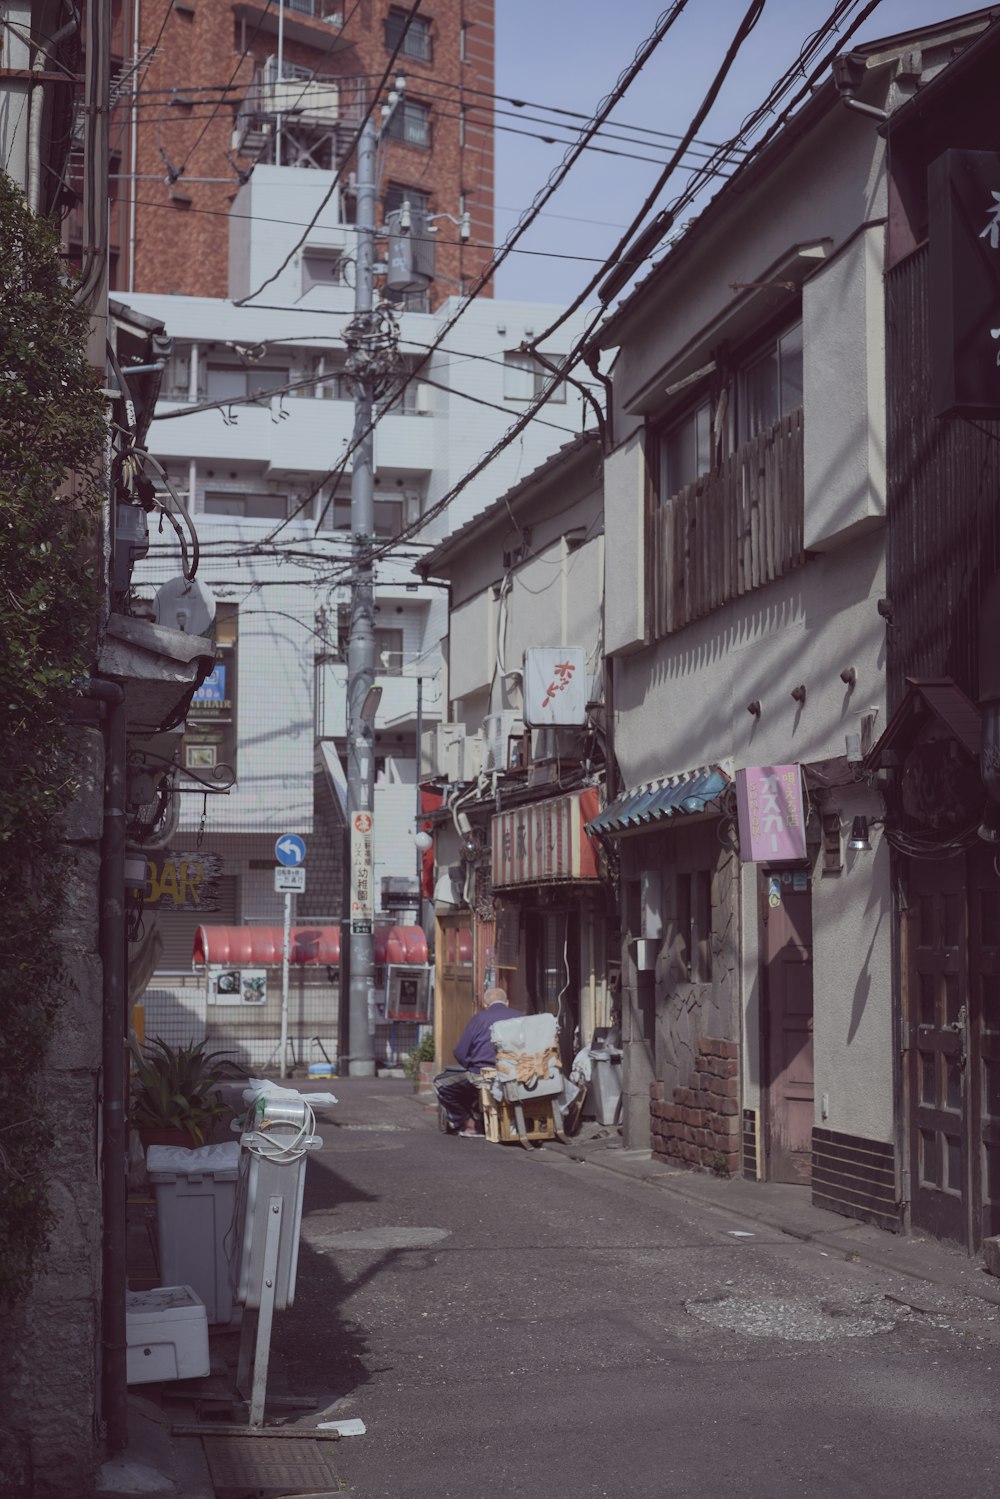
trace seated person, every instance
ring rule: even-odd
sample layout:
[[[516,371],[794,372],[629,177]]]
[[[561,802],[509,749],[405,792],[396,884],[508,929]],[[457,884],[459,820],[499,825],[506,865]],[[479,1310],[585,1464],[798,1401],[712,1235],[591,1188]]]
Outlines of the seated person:
[[[466,1137],[476,1137],[482,1134],[473,1116],[473,1109],[479,1098],[479,1087],[473,1079],[484,1067],[495,1066],[496,1052],[489,1035],[493,1024],[501,1020],[523,1016],[523,1012],[509,1005],[506,993],[497,986],[488,990],[481,999],[476,1013],[467,1025],[454,1049],[454,1054],[462,1069],[449,1068],[434,1079],[434,1085],[440,1101],[447,1114],[450,1132]]]

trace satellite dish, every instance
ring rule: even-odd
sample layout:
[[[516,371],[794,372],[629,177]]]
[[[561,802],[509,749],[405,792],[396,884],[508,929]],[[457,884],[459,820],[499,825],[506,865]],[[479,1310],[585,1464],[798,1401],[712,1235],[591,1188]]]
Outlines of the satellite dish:
[[[159,588],[153,602],[154,621],[161,626],[192,635],[212,637],[216,613],[216,600],[210,589],[198,580],[189,581],[182,576],[168,581]]]

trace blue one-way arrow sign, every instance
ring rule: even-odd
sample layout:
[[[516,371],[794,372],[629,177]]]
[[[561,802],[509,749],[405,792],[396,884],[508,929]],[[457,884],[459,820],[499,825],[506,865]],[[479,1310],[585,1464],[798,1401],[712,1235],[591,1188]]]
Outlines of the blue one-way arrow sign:
[[[288,867],[297,867],[304,863],[306,850],[304,841],[300,836],[292,834],[284,834],[275,843],[275,857],[279,864]]]

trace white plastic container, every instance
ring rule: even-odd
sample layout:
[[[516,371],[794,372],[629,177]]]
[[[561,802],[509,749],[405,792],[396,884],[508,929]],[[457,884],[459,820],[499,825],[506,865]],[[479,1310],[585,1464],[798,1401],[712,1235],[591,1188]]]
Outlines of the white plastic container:
[[[168,1146],[150,1146],[147,1152],[147,1173],[156,1197],[160,1277],[167,1285],[190,1285],[205,1306],[209,1324],[229,1324],[233,1316],[230,1259],[235,1250],[235,1216],[240,1147],[235,1141],[191,1149]]]
[[[208,1325],[205,1307],[190,1286],[180,1285],[126,1293],[127,1385],[205,1377],[210,1371]]]
[[[613,1126],[616,1122],[622,1095],[622,1053],[615,1048],[595,1048],[590,1051],[592,1070],[584,1112],[592,1116],[603,1126]]]

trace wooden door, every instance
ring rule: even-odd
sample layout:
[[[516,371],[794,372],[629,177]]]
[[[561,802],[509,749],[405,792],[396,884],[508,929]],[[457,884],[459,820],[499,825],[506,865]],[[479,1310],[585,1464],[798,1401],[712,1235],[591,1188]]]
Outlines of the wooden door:
[[[765,1090],[764,1095],[765,1175],[772,1181],[803,1184],[810,1182],[814,1107],[811,891],[809,876],[801,871],[770,869],[763,874],[763,961]]]
[[[972,1156],[973,1232],[969,1249],[978,1251],[983,1238],[1000,1234],[1000,881],[992,849],[981,849],[969,857],[970,921],[970,966],[967,1070],[969,1075],[970,1133]]]
[[[473,975],[473,939],[470,913],[440,918],[436,942],[437,1000],[435,1021],[436,1063],[442,1068],[455,1064],[454,1047],[475,1011]]]
[[[909,935],[908,1036],[910,1117],[911,1214],[913,1227],[968,1246],[971,1238],[971,1193],[969,1135],[969,1036],[968,933],[965,859],[909,860]]]

